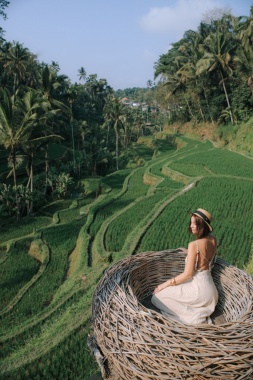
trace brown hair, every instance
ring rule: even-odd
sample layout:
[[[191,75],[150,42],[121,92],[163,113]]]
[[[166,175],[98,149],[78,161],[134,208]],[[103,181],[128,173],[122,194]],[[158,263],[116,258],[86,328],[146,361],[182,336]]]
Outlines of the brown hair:
[[[197,238],[199,239],[207,236],[210,232],[210,230],[208,226],[204,221],[204,220],[196,215],[192,215],[195,217],[198,233],[197,231]],[[191,228],[191,219],[188,226],[188,232],[191,233],[192,233]]]

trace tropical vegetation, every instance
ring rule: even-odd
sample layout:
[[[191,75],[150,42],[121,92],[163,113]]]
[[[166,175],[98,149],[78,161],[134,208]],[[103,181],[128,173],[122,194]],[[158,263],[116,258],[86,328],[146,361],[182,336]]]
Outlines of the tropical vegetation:
[[[164,98],[164,91],[161,95],[163,100],[159,99],[165,107],[169,107],[171,118],[175,121],[180,120],[184,122],[191,120],[195,122],[215,122],[235,124],[247,120],[252,113],[252,73],[253,69],[252,50],[252,27],[253,7],[251,7],[249,16],[236,17],[228,13],[221,13],[219,18],[211,18],[202,21],[197,30],[189,30],[185,32],[183,38],[173,44],[170,50],[161,56],[155,64],[155,78],[161,78],[157,89],[158,93],[163,86],[167,89]]]
[[[223,13],[202,22],[197,31],[189,31],[155,62],[154,73],[157,83],[149,80],[145,89],[136,88],[114,91],[105,78],[99,79],[96,74],[87,74],[83,66],[77,71],[78,82],[73,84],[66,75],[61,74],[58,62],[43,63],[20,42],[9,42],[4,39],[4,31],[0,29],[0,231],[0,345],[1,351],[0,380],[87,379],[99,373],[96,363],[87,346],[87,338],[91,328],[92,295],[98,281],[108,268],[120,259],[141,252],[186,246],[191,238],[187,235],[188,211],[201,206],[214,214],[213,227],[219,243],[218,256],[253,275],[252,208],[252,163],[253,145],[252,122],[253,67],[252,54],[252,27],[253,7],[249,16],[237,17]],[[6,17],[7,0],[0,0],[0,16]],[[126,98],[139,105],[133,107],[125,105],[121,98]]]
[[[86,379],[98,372],[96,364],[87,347],[87,337],[90,329],[91,302],[94,289],[105,270],[120,259],[141,252],[186,246],[190,238],[187,234],[187,211],[200,206],[213,211],[213,227],[219,243],[218,256],[253,274],[252,229],[252,159],[243,155],[214,147],[210,141],[201,142],[183,137],[174,138],[164,130],[162,138],[144,137],[136,145],[143,163],[135,168],[119,170],[101,178],[85,178],[86,194],[76,199],[57,200],[40,209],[35,217],[25,218],[13,225],[1,225],[0,263],[1,303],[1,333],[0,340],[2,355],[0,366],[0,379]]]

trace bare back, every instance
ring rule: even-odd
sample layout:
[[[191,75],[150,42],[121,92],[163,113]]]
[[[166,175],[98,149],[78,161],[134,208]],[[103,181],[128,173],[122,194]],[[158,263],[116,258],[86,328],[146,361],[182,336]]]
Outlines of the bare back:
[[[208,235],[207,237],[199,239],[196,240],[196,248],[198,252],[198,256],[197,267],[196,269],[200,271],[210,269],[210,264],[215,255],[217,247],[217,243],[216,238],[212,235]]]

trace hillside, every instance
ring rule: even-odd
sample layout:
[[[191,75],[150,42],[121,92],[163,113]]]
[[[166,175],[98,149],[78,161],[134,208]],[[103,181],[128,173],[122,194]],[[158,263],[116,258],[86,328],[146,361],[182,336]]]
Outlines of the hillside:
[[[252,228],[252,206],[253,192],[252,159],[231,151],[216,147],[206,138],[200,141],[180,136],[172,139],[165,131],[158,139],[142,138],[136,146],[136,158],[129,169],[121,170],[103,178],[86,179],[87,195],[80,199],[55,202],[40,211],[36,217],[28,219],[13,227],[2,226],[0,252],[0,272],[1,331],[0,342],[2,354],[0,365],[0,379],[48,379],[87,379],[98,372],[97,367],[87,348],[87,335],[89,331],[92,295],[98,281],[106,269],[121,258],[141,252],[186,246],[190,240],[187,231],[188,211],[200,207],[210,210],[214,216],[213,227],[219,243],[218,256],[253,274]],[[95,196],[100,185],[100,196]]]
[[[207,123],[199,123],[197,124],[191,123],[175,124],[165,127],[165,131],[172,134],[178,133],[187,137],[199,140],[203,140],[208,139],[214,143],[216,147],[225,148],[240,153],[245,154],[250,157],[253,157],[253,118],[250,118],[247,122],[239,124],[233,125],[222,125]]]

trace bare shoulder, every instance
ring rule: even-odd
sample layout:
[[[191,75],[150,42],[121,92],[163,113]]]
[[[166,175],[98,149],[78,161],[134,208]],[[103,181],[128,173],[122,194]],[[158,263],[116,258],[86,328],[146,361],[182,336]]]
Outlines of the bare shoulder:
[[[189,242],[188,247],[188,252],[190,252],[194,250],[196,251],[196,241],[191,241],[193,242]]]
[[[194,247],[192,246],[196,247],[196,242],[199,240],[197,240],[189,242],[188,247],[189,248]]]
[[[213,244],[217,245],[217,240],[215,236],[213,235],[209,235],[210,241],[214,243]]]

